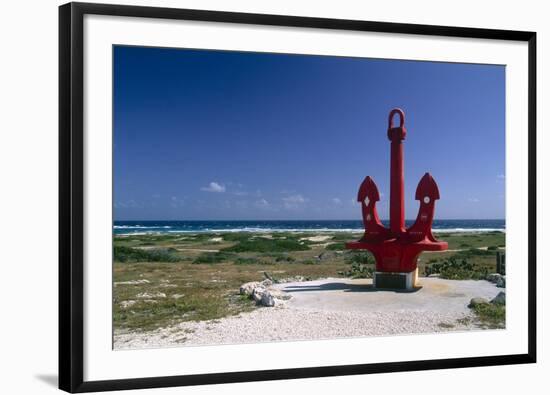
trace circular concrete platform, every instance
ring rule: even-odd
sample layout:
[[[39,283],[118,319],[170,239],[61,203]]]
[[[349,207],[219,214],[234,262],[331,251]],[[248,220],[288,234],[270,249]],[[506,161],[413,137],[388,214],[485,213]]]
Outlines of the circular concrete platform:
[[[297,309],[307,309],[337,311],[377,311],[422,310],[445,313],[452,312],[460,312],[468,313],[468,304],[473,297],[482,297],[490,300],[496,296],[502,289],[485,280],[450,280],[421,277],[419,281],[419,288],[412,291],[398,290],[380,290],[373,288],[372,279],[353,279],[331,278],[315,281],[278,284],[276,287],[292,295],[292,299],[287,302],[288,306]]]

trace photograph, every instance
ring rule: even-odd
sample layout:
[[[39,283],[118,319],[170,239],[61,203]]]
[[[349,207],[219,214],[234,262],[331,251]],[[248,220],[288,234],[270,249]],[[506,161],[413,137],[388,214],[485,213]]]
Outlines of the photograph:
[[[112,46],[112,208],[112,333],[114,350],[342,339],[506,330],[506,65],[491,64],[128,45]]]

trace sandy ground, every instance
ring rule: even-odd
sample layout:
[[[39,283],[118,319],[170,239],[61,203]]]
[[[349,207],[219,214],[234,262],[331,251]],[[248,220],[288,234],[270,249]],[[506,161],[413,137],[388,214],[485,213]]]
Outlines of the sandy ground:
[[[472,297],[482,297],[491,299],[503,290],[486,281],[463,280],[459,281],[431,278],[420,278],[421,287],[413,292],[375,290],[370,279],[353,280],[337,278],[314,281],[280,284],[275,287],[293,295],[291,299],[272,308],[264,307],[251,312],[216,320],[197,322],[183,322],[177,325],[145,333],[116,332],[114,337],[115,349],[162,347],[189,345],[252,343],[272,341],[307,340],[349,337],[378,336],[478,329],[467,306]]]

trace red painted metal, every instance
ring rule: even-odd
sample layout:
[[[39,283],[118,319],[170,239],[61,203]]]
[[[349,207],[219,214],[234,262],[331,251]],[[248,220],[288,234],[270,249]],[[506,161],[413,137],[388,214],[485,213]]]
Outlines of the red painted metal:
[[[378,188],[371,177],[367,176],[360,186],[357,199],[361,204],[365,233],[359,241],[346,243],[346,248],[351,249],[368,250],[374,255],[376,262],[376,270],[382,272],[410,272],[416,270],[418,257],[422,251],[442,251],[448,248],[448,243],[438,241],[434,238],[431,228],[434,216],[435,206],[435,200],[441,199],[436,182],[428,172],[423,176],[417,187],[415,198],[421,202],[415,223],[409,228],[405,228],[403,142],[406,136],[405,119],[404,111],[396,107],[389,113],[388,128],[388,138],[391,142],[390,181],[390,225],[389,229],[383,226],[379,218],[376,208],[376,204],[380,199]],[[393,122],[395,115],[400,116],[399,126],[394,127]]]

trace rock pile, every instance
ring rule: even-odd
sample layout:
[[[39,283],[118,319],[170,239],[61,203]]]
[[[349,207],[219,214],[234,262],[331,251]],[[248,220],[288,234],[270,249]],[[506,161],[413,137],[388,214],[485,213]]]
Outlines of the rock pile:
[[[479,297],[472,298],[468,307],[473,308],[477,307],[477,306],[486,304],[486,305],[490,304],[505,305],[506,303],[506,293],[502,291],[490,301],[488,299]]]
[[[259,305],[267,307],[273,307],[277,305],[281,305],[284,301],[289,299],[292,297],[287,293],[271,287],[273,283],[271,279],[266,279],[261,282],[249,282],[241,285],[239,291],[241,295],[245,295],[254,300]]]
[[[486,280],[496,284],[497,287],[501,288],[505,288],[506,286],[506,276],[498,273],[492,273],[487,275]]]

